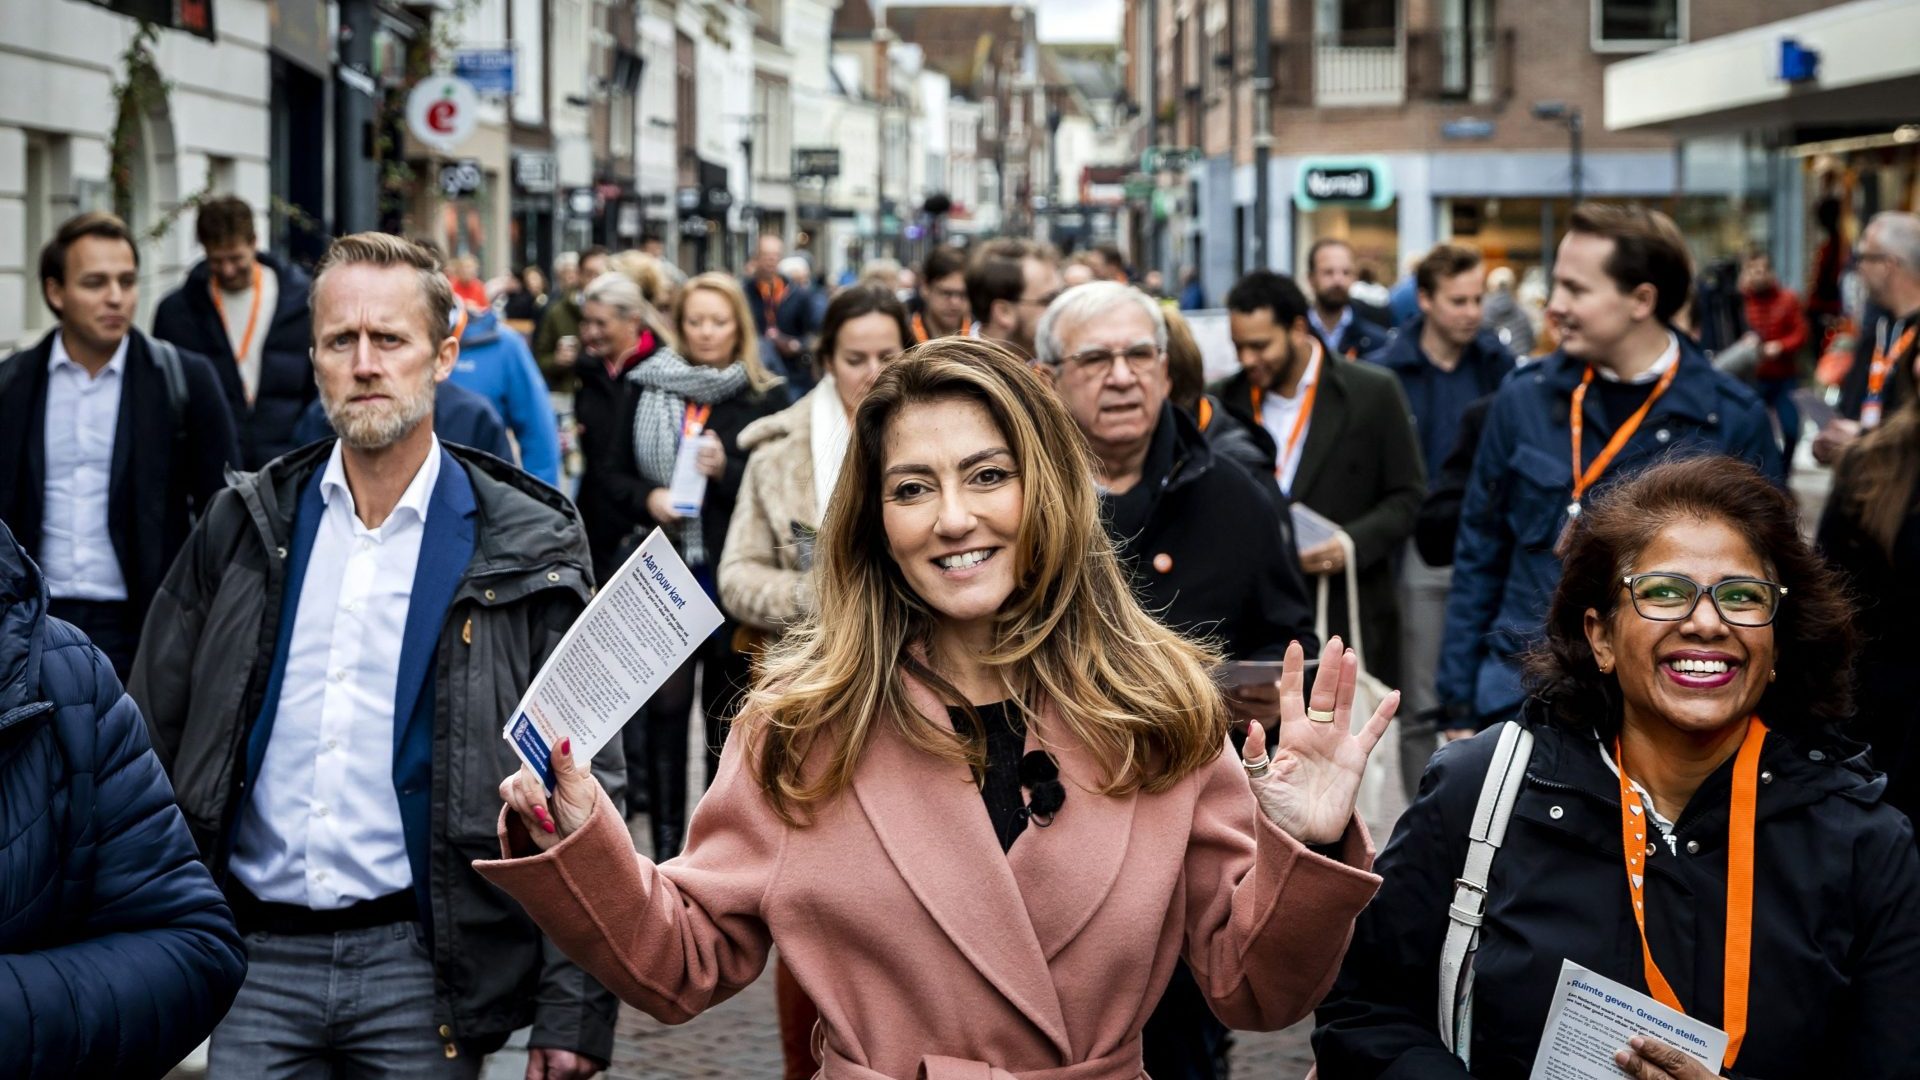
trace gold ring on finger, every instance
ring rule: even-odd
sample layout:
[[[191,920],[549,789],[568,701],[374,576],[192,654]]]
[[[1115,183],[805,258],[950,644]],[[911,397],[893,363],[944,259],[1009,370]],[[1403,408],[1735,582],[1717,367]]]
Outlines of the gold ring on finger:
[[[1335,717],[1333,710],[1319,709],[1310,707],[1305,710],[1307,718],[1311,721],[1319,723],[1334,723]]]

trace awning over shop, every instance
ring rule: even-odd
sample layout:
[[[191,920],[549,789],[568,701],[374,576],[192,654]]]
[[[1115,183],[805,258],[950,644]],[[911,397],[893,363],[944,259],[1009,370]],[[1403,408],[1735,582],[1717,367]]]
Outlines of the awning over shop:
[[[1680,134],[1745,131],[1754,129],[1910,123],[1920,114],[1920,3],[1913,0],[1855,0],[1832,8],[1613,64],[1605,72],[1605,125],[1609,130],[1660,129]],[[1804,54],[1816,54],[1809,71]]]

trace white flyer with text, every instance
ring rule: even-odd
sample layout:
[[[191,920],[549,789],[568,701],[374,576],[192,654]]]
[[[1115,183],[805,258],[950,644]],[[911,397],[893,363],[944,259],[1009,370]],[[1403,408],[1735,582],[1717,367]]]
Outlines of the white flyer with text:
[[[502,732],[517,754],[553,789],[550,755],[563,739],[569,739],[575,760],[584,764],[611,739],[682,663],[722,622],[721,614],[657,527],[593,598],[536,676]]]
[[[1729,1039],[1728,1033],[1685,1015],[1635,990],[1565,959],[1529,1080],[1619,1080],[1622,1074],[1612,1058],[1635,1035],[1657,1039],[1698,1059],[1711,1074],[1718,1075]]]

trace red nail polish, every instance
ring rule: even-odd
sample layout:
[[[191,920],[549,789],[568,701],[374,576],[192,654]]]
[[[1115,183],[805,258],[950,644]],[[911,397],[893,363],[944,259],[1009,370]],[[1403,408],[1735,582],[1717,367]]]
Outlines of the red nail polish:
[[[549,834],[558,834],[554,823],[543,815],[542,822],[545,829]]]
[[[564,738],[558,748],[560,753],[570,755],[570,738]]]

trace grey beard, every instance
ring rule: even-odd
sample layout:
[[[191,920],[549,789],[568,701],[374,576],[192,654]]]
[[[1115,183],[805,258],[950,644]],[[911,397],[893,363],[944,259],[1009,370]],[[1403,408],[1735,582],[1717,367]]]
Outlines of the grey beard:
[[[432,376],[430,372],[423,384],[416,392],[396,395],[389,403],[374,409],[363,408],[349,411],[347,403],[326,400],[323,393],[323,407],[330,423],[344,444],[353,449],[367,451],[383,449],[405,437],[432,412],[434,396]]]

